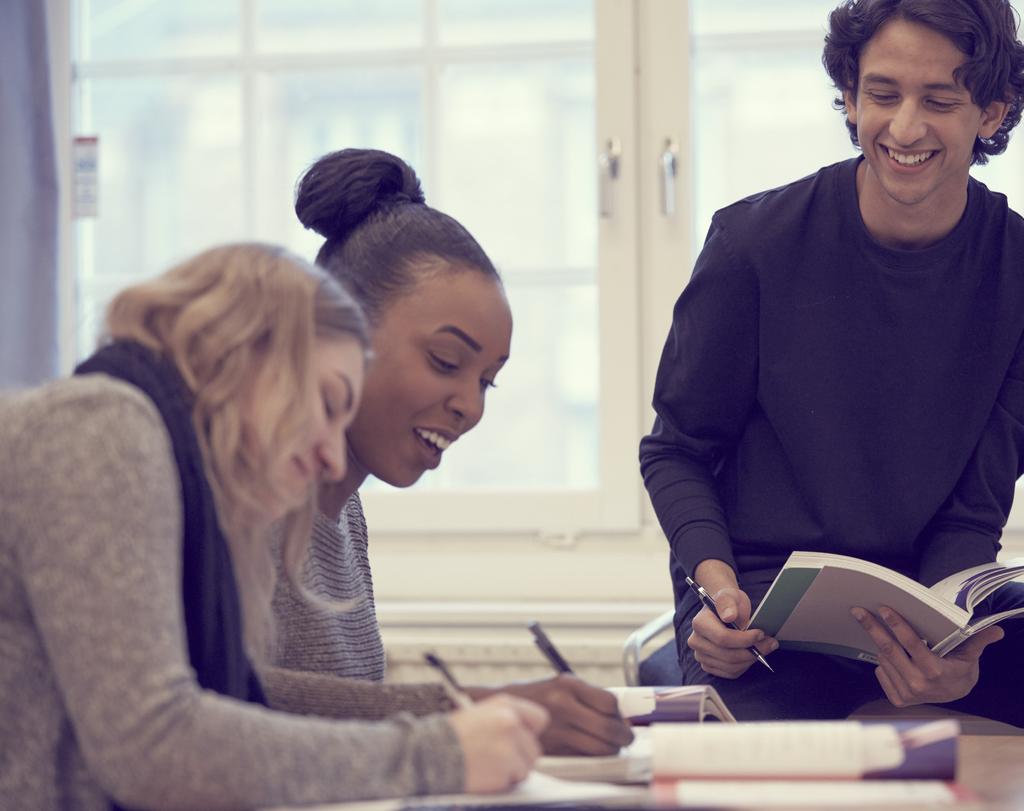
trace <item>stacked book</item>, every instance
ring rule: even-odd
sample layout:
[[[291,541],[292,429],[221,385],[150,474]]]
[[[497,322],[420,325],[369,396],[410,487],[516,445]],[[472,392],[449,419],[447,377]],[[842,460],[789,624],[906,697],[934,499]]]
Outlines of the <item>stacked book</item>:
[[[819,721],[737,723],[714,688],[703,686],[653,688],[620,688],[616,691],[622,713],[639,726],[635,743],[614,757],[544,757],[537,770],[563,779],[628,783],[650,783],[653,802],[660,807],[812,807],[952,804],[971,799],[966,790],[956,784],[958,722],[952,719],[883,722]]]

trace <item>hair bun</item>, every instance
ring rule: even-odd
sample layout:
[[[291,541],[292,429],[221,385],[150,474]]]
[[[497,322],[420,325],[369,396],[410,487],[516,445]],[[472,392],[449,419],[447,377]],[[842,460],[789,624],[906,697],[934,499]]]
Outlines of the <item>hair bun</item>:
[[[297,184],[295,206],[296,215],[305,228],[313,230],[328,240],[340,240],[373,213],[406,203],[425,203],[419,179],[411,167],[398,157],[383,151],[368,149],[345,149],[324,155],[306,171]]]

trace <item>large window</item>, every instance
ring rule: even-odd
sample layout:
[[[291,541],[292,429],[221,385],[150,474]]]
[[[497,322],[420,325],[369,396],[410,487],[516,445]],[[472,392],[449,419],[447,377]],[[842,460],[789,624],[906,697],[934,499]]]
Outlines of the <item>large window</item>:
[[[650,424],[654,375],[676,296],[685,284],[714,209],[855,154],[819,58],[831,0],[385,0],[52,0],[72,32],[71,134],[99,136],[99,216],[74,223],[69,272],[78,292],[70,313],[78,340],[65,362],[93,344],[102,306],[113,291],[211,243],[244,237],[278,241],[312,257],[319,243],[294,220],[291,195],[298,175],[318,155],[346,146],[372,146],[396,152],[416,166],[430,202],[464,221],[505,274],[515,318],[513,353],[479,427],[454,447],[444,465],[407,493],[369,486],[366,495],[381,599],[668,601],[665,542],[645,501],[637,467],[637,440]],[[976,175],[1024,209],[1024,152],[1015,144]]]
[[[602,389],[629,377],[636,356],[602,352],[602,344],[636,345],[630,320],[603,321],[596,178],[597,120],[595,46],[597,12],[591,0],[249,0],[211,3],[194,0],[71,0],[73,133],[99,138],[99,214],[75,226],[77,355],[91,351],[108,298],[119,289],[213,243],[243,238],[282,242],[306,257],[315,256],[319,239],[300,227],[292,210],[294,184],[304,168],[325,152],[361,145],[393,151],[418,169],[429,203],[459,218],[484,246],[504,275],[515,321],[511,359],[488,399],[486,419],[446,454],[446,463],[418,483],[401,509],[392,509],[385,486],[369,484],[367,501],[378,527],[476,528],[497,524],[527,529],[566,523],[600,528],[638,526],[638,483],[611,460],[638,438],[638,423],[602,401]],[[454,509],[436,496],[468,492],[479,495]]]

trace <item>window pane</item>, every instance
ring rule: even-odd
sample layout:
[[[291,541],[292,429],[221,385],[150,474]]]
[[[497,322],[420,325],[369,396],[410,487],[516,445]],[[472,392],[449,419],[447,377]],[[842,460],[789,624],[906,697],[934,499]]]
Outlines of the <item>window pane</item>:
[[[593,145],[595,141],[593,68],[590,60],[554,60],[544,62],[460,65],[445,69],[441,84],[438,190],[434,201],[465,223],[501,268],[538,271],[593,270],[596,263],[597,219]]]
[[[82,113],[75,130],[99,135],[99,217],[79,222],[76,256],[81,306],[100,306],[105,299],[88,291],[90,285],[104,283],[113,289],[162,270],[175,261],[210,244],[240,238],[245,234],[241,201],[242,178],[240,92],[238,79],[162,77],[98,79],[81,82]],[[97,312],[81,311],[80,317],[86,336],[93,334]],[[78,350],[87,352],[92,342],[88,339]]]
[[[423,40],[422,0],[375,0],[371,3],[364,0],[256,0],[256,41],[258,50],[273,53],[292,52],[297,53],[326,52],[341,53],[379,49],[389,49],[419,46]]]
[[[121,291],[132,280],[124,281],[119,280],[96,280],[87,284],[80,284],[77,294],[77,308],[78,316],[76,337],[77,345],[77,359],[83,358],[89,354],[97,347],[102,330],[104,316],[107,306],[114,295]]]
[[[474,233],[504,273],[515,320],[512,361],[489,399],[490,418],[453,448],[443,469],[425,479],[423,487],[517,489],[597,487],[599,353],[594,152],[593,4],[587,0],[482,0],[478,2],[399,0],[370,4],[345,0],[252,0],[256,52],[225,66],[196,64],[194,80],[153,62],[151,78],[79,75],[77,88],[82,102],[76,132],[100,136],[100,219],[77,224],[81,323],[90,349],[100,309],[116,289],[210,243],[249,237],[284,243],[304,256],[314,257],[321,239],[301,228],[293,213],[294,182],[307,166],[325,152],[355,146],[382,148],[406,158],[421,175],[429,203],[456,216]],[[211,33],[199,15],[183,31],[171,0],[151,0],[150,45],[136,56],[210,55]],[[514,59],[495,61],[489,51],[423,51],[386,60],[380,53],[359,62],[365,51],[426,47],[425,34],[435,24],[444,44],[476,46],[514,41],[519,46]],[[301,56],[313,52],[339,57],[344,67],[311,67]],[[231,3],[233,35],[241,43],[242,21]],[[80,0],[86,18],[100,6]],[[426,9],[434,9],[439,19],[425,20]]]
[[[773,32],[814,30],[824,33],[829,13],[839,4],[839,0],[776,0],[770,3],[753,3],[748,0],[691,0],[693,34],[697,35],[720,34],[730,34],[745,32],[768,35]]]
[[[821,64],[824,30],[836,0],[789,0],[768,4],[752,4],[743,0],[694,0],[692,6],[694,107],[693,116],[695,182],[694,195],[697,240],[694,248],[698,252],[714,211],[748,195],[794,181],[825,166],[856,154],[848,137],[842,114],[831,108],[836,92]],[[788,32],[784,40],[772,38],[773,32]]]
[[[989,157],[989,163],[983,166],[974,166],[971,171],[972,175],[995,191],[999,191],[1007,196],[1009,205],[1015,212],[1024,212],[1024,148],[1021,144],[1020,125],[1012,132],[1010,142],[1005,153]]]
[[[76,4],[80,34],[79,59],[91,60],[157,59],[235,55],[240,51],[240,0],[177,0],[173,2],[137,2],[133,0],[82,0]]]
[[[499,377],[499,389],[489,394],[488,418],[457,445],[462,446],[424,487],[443,485],[459,488],[587,488],[597,486],[599,441],[597,411],[599,371],[596,276],[597,240],[593,66],[590,59],[450,66],[442,73],[439,115],[437,205],[456,216],[475,235],[504,274],[515,321],[512,358]]]
[[[592,41],[594,35],[593,0],[519,0],[512,2],[505,0],[439,0],[439,31],[442,44],[470,46],[518,42]]]
[[[290,72],[261,75],[257,86],[256,117],[263,124],[254,134],[256,155],[255,232],[263,239],[283,243],[312,260],[322,241],[319,236],[302,228],[293,211],[295,185],[301,173],[322,154],[348,147],[373,147],[400,155],[422,174],[423,161],[421,99],[422,75],[419,67]]]
[[[698,241],[702,241],[714,211],[745,196],[795,180],[824,166],[856,154],[848,136],[843,115],[830,106],[836,93],[820,63],[820,49],[765,50],[701,50],[694,58],[695,106],[693,112],[696,187],[695,202]]]

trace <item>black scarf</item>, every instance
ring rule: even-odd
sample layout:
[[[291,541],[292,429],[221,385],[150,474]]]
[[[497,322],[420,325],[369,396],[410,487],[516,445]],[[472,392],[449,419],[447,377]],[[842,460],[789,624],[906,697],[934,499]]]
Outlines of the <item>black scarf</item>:
[[[119,341],[103,347],[76,368],[75,374],[103,373],[134,385],[150,398],[158,409],[170,436],[181,485],[183,517],[183,547],[182,592],[190,662],[202,687],[237,699],[266,705],[266,699],[243,647],[240,603],[228,546],[219,524],[213,496],[204,471],[203,462],[192,421],[192,396],[175,366],[155,352],[135,342]]]

